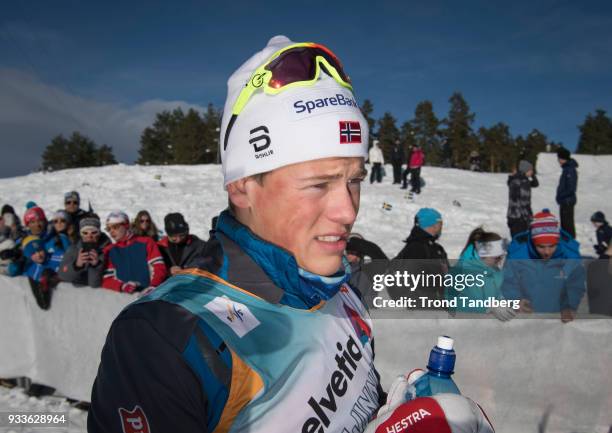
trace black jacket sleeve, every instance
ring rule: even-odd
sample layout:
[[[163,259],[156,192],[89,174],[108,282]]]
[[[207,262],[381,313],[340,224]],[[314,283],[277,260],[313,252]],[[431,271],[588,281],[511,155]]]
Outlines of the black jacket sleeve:
[[[139,315],[138,310],[149,303],[131,306],[116,319],[112,326],[102,353],[100,366],[92,391],[91,405],[88,417],[88,433],[124,433],[120,408],[132,412],[138,407],[142,409],[149,427],[147,431],[159,433],[164,432],[203,433],[207,432],[206,415],[206,398],[198,379],[181,354],[197,322],[176,314],[165,314],[169,321],[182,317],[182,322],[173,324],[181,331],[176,333],[168,332],[158,323],[154,324],[145,316]],[[169,309],[181,308],[170,304],[159,302],[161,310],[157,313],[167,313]],[[166,328],[170,329],[171,324],[167,323]]]

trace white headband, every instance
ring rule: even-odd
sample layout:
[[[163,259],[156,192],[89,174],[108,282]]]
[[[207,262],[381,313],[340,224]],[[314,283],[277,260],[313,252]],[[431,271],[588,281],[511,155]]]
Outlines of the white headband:
[[[476,242],[476,249],[480,257],[497,257],[502,256],[506,254],[505,245],[505,241],[502,239],[493,241],[485,242]]]

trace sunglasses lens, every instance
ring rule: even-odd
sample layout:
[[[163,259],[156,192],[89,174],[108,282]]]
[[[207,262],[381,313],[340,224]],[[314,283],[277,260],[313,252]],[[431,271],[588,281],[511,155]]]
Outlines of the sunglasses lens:
[[[271,62],[266,68],[272,72],[272,78],[269,85],[277,89],[292,83],[311,80],[315,78],[316,70],[316,57],[321,56],[333,67],[337,70],[341,78],[346,82],[351,83],[347,76],[344,72],[342,66],[334,55],[322,48],[314,47],[299,47],[285,52]]]

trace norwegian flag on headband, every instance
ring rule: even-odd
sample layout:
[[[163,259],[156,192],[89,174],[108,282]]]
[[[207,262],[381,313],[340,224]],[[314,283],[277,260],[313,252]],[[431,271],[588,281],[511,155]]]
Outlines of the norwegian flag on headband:
[[[341,144],[357,144],[362,143],[361,134],[361,129],[359,121],[339,121],[340,141]]]

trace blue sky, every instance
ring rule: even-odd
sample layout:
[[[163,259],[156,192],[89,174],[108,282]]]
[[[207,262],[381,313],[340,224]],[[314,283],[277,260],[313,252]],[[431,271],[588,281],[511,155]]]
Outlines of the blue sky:
[[[537,2],[428,2],[243,2],[105,2],[26,2],[5,3],[0,20],[0,148],[3,156],[0,166],[0,178],[27,173],[40,165],[40,154],[53,136],[78,130],[96,140],[113,146],[119,159],[130,163],[136,158],[140,131],[152,122],[156,112],[178,106],[200,108],[211,102],[220,107],[225,99],[225,82],[230,73],[275,34],[284,34],[297,41],[307,40],[325,43],[339,55],[352,78],[360,102],[369,97],[374,103],[377,117],[390,110],[400,123],[412,117],[417,102],[430,98],[440,118],[448,111],[448,99],[454,91],[461,91],[476,115],[475,127],[491,125],[501,120],[509,124],[514,135],[525,134],[534,128],[574,149],[578,136],[577,124],[598,107],[612,112],[612,2],[541,1]]]

